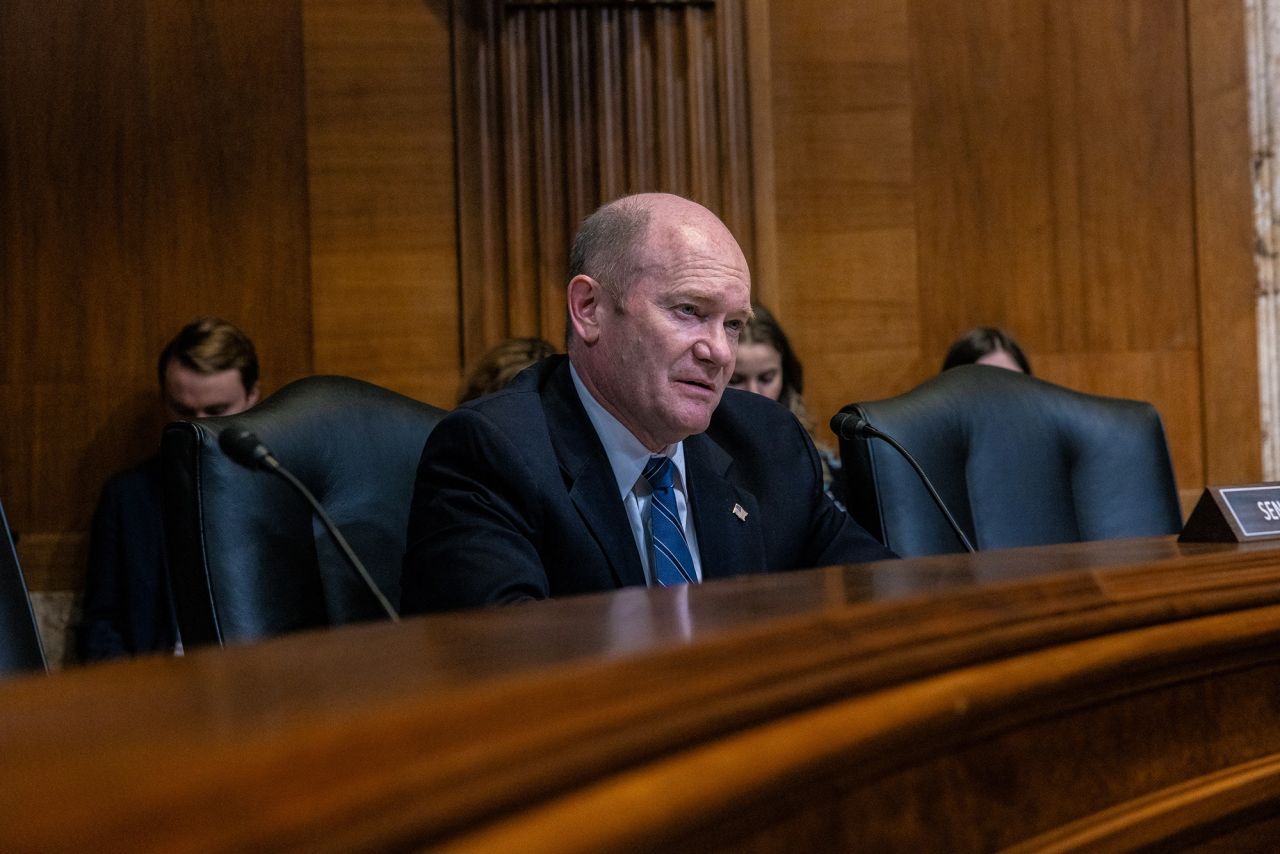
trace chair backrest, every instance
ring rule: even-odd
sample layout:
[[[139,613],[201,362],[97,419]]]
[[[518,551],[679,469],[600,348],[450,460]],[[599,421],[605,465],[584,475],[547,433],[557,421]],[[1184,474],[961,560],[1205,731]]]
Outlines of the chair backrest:
[[[46,672],[47,667],[37,623],[5,513],[0,504],[0,677],[31,672]]]
[[[855,405],[873,426],[895,438],[915,457],[978,550],[1178,532],[1182,514],[1161,418],[1151,404],[1079,393],[1014,371],[981,365],[953,368],[896,397]],[[879,440],[851,439],[840,442],[850,512],[860,523],[903,557],[964,550],[908,465],[893,449]]]
[[[162,440],[165,523],[178,624],[184,646],[249,641],[304,629],[383,617],[378,602],[350,568],[304,500],[282,478],[265,471],[247,469],[226,456],[217,443],[219,434],[230,426],[255,432],[277,459],[315,495],[392,604],[398,607],[408,513],[416,471],[425,440],[445,411],[365,382],[341,376],[312,376],[293,382],[253,409],[240,414],[167,425]]]

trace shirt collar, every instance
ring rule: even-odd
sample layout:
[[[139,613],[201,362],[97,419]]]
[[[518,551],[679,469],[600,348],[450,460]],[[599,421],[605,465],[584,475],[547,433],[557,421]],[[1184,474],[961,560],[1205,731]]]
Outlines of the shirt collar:
[[[624,498],[631,492],[640,478],[650,457],[655,456],[631,432],[597,401],[581,380],[576,369],[571,362],[570,371],[575,389],[603,446],[615,476],[620,496]],[[660,454],[671,457],[675,473],[675,486],[684,492],[684,453],[682,441],[666,447]]]

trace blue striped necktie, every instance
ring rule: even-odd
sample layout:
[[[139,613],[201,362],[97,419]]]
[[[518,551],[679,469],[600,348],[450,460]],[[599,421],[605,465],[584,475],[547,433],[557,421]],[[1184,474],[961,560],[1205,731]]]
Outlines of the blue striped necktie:
[[[643,474],[653,491],[650,503],[651,565],[655,582],[663,587],[696,582],[696,576],[690,551],[679,518],[673,484],[673,465],[671,459],[665,456],[650,457]]]

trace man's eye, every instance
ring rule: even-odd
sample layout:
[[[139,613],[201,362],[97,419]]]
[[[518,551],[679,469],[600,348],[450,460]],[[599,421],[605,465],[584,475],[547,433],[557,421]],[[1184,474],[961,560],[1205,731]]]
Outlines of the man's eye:
[[[743,320],[730,320],[725,323],[727,329],[733,333],[737,333],[741,332],[745,324]]]
[[[777,375],[776,371],[771,370],[761,375],[760,380],[761,384],[767,384],[773,382]]]
[[[687,316],[697,316],[697,307],[691,304],[682,304],[677,307],[678,312]]]

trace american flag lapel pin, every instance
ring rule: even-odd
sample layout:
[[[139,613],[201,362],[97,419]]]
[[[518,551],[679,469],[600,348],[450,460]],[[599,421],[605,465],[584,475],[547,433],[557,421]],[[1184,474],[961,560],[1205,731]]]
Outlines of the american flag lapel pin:
[[[731,512],[742,522],[745,522],[748,514],[746,510],[739,504],[735,503]]]

